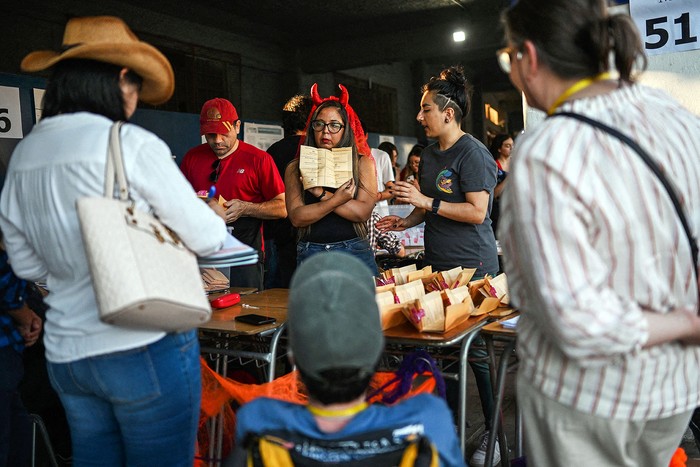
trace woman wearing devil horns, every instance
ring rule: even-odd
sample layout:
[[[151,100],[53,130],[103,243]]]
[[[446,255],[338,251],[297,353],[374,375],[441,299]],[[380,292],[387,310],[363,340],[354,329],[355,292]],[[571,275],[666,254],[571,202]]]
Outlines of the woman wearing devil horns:
[[[359,119],[348,102],[349,96],[345,87],[339,85],[341,97],[332,96],[324,99],[319,96],[316,83],[310,88],[314,106],[307,126],[306,139],[302,142],[305,146],[328,149],[347,147],[352,148],[352,177],[337,188],[317,186],[304,190],[298,158],[290,163],[285,171],[286,203],[288,215],[292,224],[299,229],[299,240],[297,246],[297,264],[315,254],[330,251],[343,251],[358,257],[376,274],[377,268],[367,237],[366,223],[375,204],[377,189],[374,164]]]

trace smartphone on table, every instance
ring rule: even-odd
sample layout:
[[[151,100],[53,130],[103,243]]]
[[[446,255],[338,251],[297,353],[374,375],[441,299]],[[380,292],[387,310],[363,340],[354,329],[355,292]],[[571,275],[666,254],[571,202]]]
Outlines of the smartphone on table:
[[[247,314],[243,315],[240,315],[233,318],[237,321],[248,324],[255,325],[259,325],[270,324],[275,323],[275,318],[261,315],[257,314]]]

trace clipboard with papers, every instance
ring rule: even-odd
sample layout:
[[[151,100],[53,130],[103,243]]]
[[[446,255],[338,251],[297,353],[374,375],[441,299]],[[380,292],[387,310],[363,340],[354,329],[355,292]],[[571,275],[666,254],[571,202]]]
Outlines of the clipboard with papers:
[[[198,257],[198,263],[201,268],[236,267],[256,264],[258,261],[258,254],[255,249],[241,242],[230,234],[225,239],[223,247],[217,252],[205,257]]]

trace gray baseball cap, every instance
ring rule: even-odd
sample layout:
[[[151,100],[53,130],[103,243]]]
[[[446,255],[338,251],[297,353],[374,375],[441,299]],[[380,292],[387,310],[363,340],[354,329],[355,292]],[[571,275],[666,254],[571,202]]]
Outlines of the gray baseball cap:
[[[329,252],[316,254],[302,263],[291,280],[288,308],[288,333],[295,363],[303,372],[314,379],[323,380],[320,373],[326,370],[341,368],[355,368],[373,373],[384,346],[379,313],[375,298],[375,288],[372,274],[368,267],[358,259],[346,253]]]

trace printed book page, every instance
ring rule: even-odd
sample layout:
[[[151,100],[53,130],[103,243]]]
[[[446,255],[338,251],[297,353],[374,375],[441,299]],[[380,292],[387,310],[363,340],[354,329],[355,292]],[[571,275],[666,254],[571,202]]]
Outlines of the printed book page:
[[[302,145],[300,151],[299,169],[302,176],[303,186],[304,190],[314,187],[324,187],[337,188],[352,177],[352,148],[349,147],[328,149],[311,147]]]

